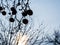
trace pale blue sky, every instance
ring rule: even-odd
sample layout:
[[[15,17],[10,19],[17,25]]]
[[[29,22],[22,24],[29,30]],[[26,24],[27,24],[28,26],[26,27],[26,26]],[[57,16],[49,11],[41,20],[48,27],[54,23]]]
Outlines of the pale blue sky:
[[[39,19],[39,22],[43,21],[44,23],[50,27],[54,27],[52,28],[59,26],[60,22],[60,0],[31,0],[31,8],[33,9],[34,13],[34,19],[36,19],[35,23],[36,21],[36,24]],[[37,21],[37,19],[38,19],[38,20]]]

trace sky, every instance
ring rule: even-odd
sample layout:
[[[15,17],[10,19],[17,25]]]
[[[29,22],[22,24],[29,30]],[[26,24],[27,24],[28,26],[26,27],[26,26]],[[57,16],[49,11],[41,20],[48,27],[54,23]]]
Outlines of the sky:
[[[35,22],[36,25],[39,21],[39,23],[43,22],[45,24],[50,28],[54,28],[60,25],[60,0],[31,0],[31,4],[30,4],[32,9],[34,13],[33,15]]]

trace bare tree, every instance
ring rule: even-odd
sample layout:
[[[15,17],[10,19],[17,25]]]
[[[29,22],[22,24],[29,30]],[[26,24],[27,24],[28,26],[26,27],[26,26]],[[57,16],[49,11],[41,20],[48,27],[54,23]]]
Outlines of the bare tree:
[[[46,38],[45,43],[48,44],[56,45],[60,45],[60,29],[57,29],[57,31],[56,29],[52,35],[47,34],[49,35],[46,35]]]
[[[45,38],[44,35],[44,30],[46,26],[45,26],[41,23],[37,29],[34,29],[33,19],[30,17],[33,15],[33,11],[31,9],[29,5],[29,0],[1,0],[0,3],[0,12],[3,16],[7,16],[8,17],[7,20],[8,22],[5,23],[4,21],[5,24],[3,24],[2,18],[0,21],[0,25],[1,29],[0,29],[2,32],[1,34],[0,32],[0,37],[1,41],[0,45],[19,45],[20,44],[21,45],[22,42],[22,45],[41,45],[43,42]],[[4,25],[7,24],[9,25]],[[6,3],[6,4],[5,5],[5,3]]]

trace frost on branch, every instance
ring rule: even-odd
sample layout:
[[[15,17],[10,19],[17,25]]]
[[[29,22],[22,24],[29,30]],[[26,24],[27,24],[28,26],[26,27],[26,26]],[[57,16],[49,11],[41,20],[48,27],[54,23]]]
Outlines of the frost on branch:
[[[22,45],[20,44],[25,45],[41,45],[43,42],[45,38],[44,37],[44,30],[46,26],[45,26],[41,23],[37,29],[34,27],[33,18],[31,17],[33,14],[33,12],[29,5],[30,3],[30,1],[28,0],[0,0],[0,32],[1,30],[0,36],[1,34],[0,38],[1,40],[0,41],[1,41],[0,45]]]

